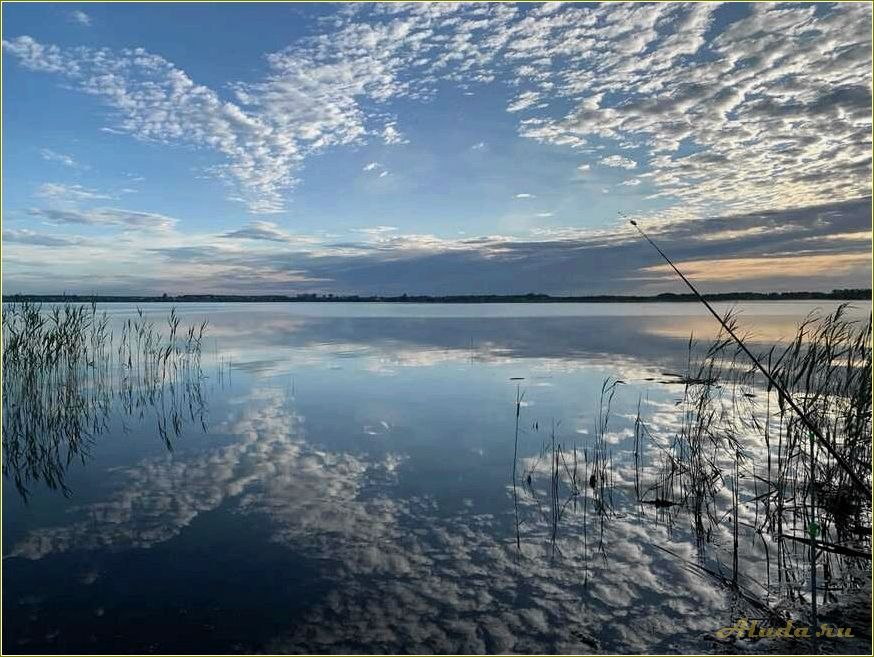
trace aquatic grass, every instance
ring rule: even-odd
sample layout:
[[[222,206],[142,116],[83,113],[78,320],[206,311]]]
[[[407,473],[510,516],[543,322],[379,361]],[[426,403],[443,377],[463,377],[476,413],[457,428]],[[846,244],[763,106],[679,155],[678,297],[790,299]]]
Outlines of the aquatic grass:
[[[627,494],[615,486],[617,475],[610,443],[611,406],[623,383],[609,378],[603,382],[592,435],[583,442],[581,466],[576,465],[576,444],[570,449],[554,427],[527,469],[527,488],[540,511],[554,554],[561,555],[559,524],[580,499],[583,522],[574,525],[581,534],[581,578],[588,584],[592,512],[596,517],[596,552],[606,560],[603,537],[611,518],[625,516],[624,500],[635,500],[642,521],[650,507],[671,532],[688,531],[695,544],[698,571],[717,577],[742,600],[777,616],[807,610],[815,627],[820,603],[833,602],[843,593],[853,594],[871,573],[871,503],[865,492],[831,455],[834,451],[853,467],[857,477],[871,478],[871,320],[850,320],[845,305],[830,314],[814,313],[803,321],[792,338],[757,355],[812,420],[821,425],[821,439],[815,439],[781,392],[750,361],[727,330],[721,331],[712,342],[700,344],[690,337],[683,372],[665,373],[661,385],[682,387],[676,403],[676,425],[651,424],[642,410],[642,394],[638,399],[630,450],[624,454],[632,461]],[[760,582],[744,573],[744,548],[751,539],[765,552]],[[530,479],[547,462],[549,471],[539,473],[548,485],[545,506]],[[725,320],[735,336],[742,334],[739,315],[730,312]]]
[[[517,383],[516,397],[515,402],[515,421],[514,442],[513,465],[512,475],[515,518],[516,539],[517,549],[521,551],[521,543],[518,506],[517,477],[518,449],[519,429],[519,425],[522,403],[524,394],[521,390],[521,384]]]
[[[802,322],[791,340],[758,356],[803,409],[808,418],[822,427],[819,438],[813,435],[779,390],[747,363],[742,351],[722,334],[703,350],[690,340],[687,370],[673,379],[685,387],[678,407],[680,426],[673,435],[653,436],[639,416],[635,441],[636,463],[649,447],[663,457],[660,471],[641,497],[675,503],[689,517],[702,564],[707,547],[727,525],[731,552],[731,583],[738,587],[740,530],[752,530],[767,545],[777,546],[776,591],[810,610],[811,624],[817,626],[817,603],[834,600],[837,592],[856,588],[859,573],[870,572],[871,500],[846,469],[831,457],[834,452],[854,468],[856,477],[871,478],[871,317],[863,321],[848,320],[845,305],[830,314],[813,313]],[[754,510],[754,524],[740,520],[740,507]],[[770,559],[768,552],[767,585],[772,586]],[[737,332],[737,318],[732,315],[726,319]]]
[[[68,303],[43,308],[39,303],[4,303],[2,315],[3,474],[13,478],[18,491],[27,499],[31,483],[41,481],[50,488],[69,494],[63,473],[75,459],[85,462],[94,439],[109,428],[114,407],[119,409],[123,427],[125,418],[143,419],[147,410],[155,413],[158,432],[168,449],[188,421],[205,425],[200,384],[203,377],[200,361],[207,321],[180,331],[181,322],[173,308],[168,318],[168,333],[161,333],[140,308],[135,317],[124,320],[117,334],[106,312],[99,312],[97,306]]]
[[[658,253],[717,321],[736,347],[749,361],[754,369],[746,373],[747,380],[728,379],[733,390],[759,373],[766,380],[768,398],[774,391],[778,408],[778,479],[773,483],[770,443],[770,402],[766,408],[764,440],[767,451],[768,472],[765,519],[778,544],[778,577],[782,577],[781,561],[786,565],[785,540],[808,543],[811,622],[817,627],[817,560],[818,536],[833,525],[838,541],[858,538],[847,535],[847,527],[867,525],[867,562],[871,560],[871,374],[871,315],[862,331],[845,319],[846,304],[842,304],[836,312],[824,318],[809,317],[799,328],[794,339],[775,362],[773,350],[766,357],[754,355],[727,317],[722,317],[671,260],[634,220],[631,224]],[[733,518],[733,580],[736,585],[738,567],[738,514],[740,479],[740,449],[737,445],[732,490]],[[822,565],[827,591],[832,572],[829,556]],[[761,499],[756,486],[754,500],[758,525],[758,503]],[[784,522],[791,523],[793,535],[784,534]],[[732,418],[747,417],[735,408]],[[744,398],[755,399],[755,392],[744,392]],[[805,537],[794,536],[800,524]],[[825,496],[820,504],[817,498],[821,487]],[[817,458],[820,449],[826,452],[822,459]],[[755,426],[757,414],[749,415]],[[754,466],[751,480],[757,481]],[[787,570],[787,581],[794,575]],[[722,475],[717,465],[713,470]]]
[[[608,430],[612,401],[618,387],[625,382],[607,378],[603,384],[597,412],[597,423],[594,428],[592,444],[579,450],[575,441],[570,445],[561,441],[559,432],[562,423],[553,419],[547,437],[542,440],[538,455],[528,461],[528,466],[523,474],[524,488],[547,529],[546,539],[553,557],[563,555],[559,543],[559,531],[566,514],[570,511],[577,513],[578,505],[582,509],[583,523],[584,565],[588,580],[588,535],[590,506],[599,519],[597,552],[606,562],[607,558],[604,542],[606,519],[614,514],[614,494],[615,482],[612,451],[609,446]],[[520,506],[516,486],[516,459],[518,452],[519,420],[524,392],[517,383],[515,403],[516,419],[514,438],[513,492],[517,548],[521,546]],[[544,473],[547,485],[545,499],[537,492],[534,482],[543,463],[548,464],[548,473]],[[539,422],[535,421],[531,428],[537,434],[540,430]]]
[[[821,429],[814,420],[796,401],[785,386],[781,385],[779,378],[763,365],[763,361],[751,352],[742,338],[738,336],[726,319],[719,315],[707,300],[669,258],[642,229],[635,220],[629,222],[640,234],[659,254],[718,322],[740,350],[748,357],[751,362],[776,390],[779,394],[781,401],[790,407],[807,430],[816,437],[827,450],[834,461],[838,464],[860,489],[864,491],[867,497],[871,497],[871,487],[864,477],[860,476],[854,469],[822,434]]]

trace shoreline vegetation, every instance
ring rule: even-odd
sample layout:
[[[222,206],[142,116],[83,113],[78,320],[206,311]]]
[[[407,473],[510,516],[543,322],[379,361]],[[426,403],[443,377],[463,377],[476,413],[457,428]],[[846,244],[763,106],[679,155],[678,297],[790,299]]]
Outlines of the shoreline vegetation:
[[[618,427],[611,426],[613,397],[626,382],[612,377],[604,381],[593,430],[585,438],[557,436],[555,422],[543,432],[535,419],[530,428],[541,441],[540,455],[513,464],[513,492],[517,547],[532,537],[520,538],[519,527],[532,527],[551,542],[553,553],[580,560],[571,549],[564,550],[575,529],[582,532],[581,568],[586,582],[594,564],[609,557],[604,539],[605,527],[639,509],[638,518],[651,517],[670,529],[672,541],[683,533],[694,541],[694,560],[659,543],[651,544],[733,595],[732,613],[754,615],[763,626],[803,628],[794,632],[732,635],[736,627],[716,631],[722,653],[845,654],[844,636],[822,631],[823,622],[852,624],[861,644],[869,650],[871,551],[872,386],[871,315],[865,321],[847,318],[844,303],[832,313],[812,312],[798,325],[794,339],[754,354],[745,350],[735,315],[724,316],[722,330],[714,340],[698,343],[690,336],[686,368],[680,373],[665,372],[665,385],[683,385],[676,403],[680,425],[666,423],[659,410],[646,412],[643,395],[638,397],[631,452],[614,448]],[[516,383],[514,451],[516,454],[524,385]],[[777,639],[754,649],[746,640]],[[768,365],[761,373],[749,364],[752,358]],[[756,564],[748,548],[762,546]],[[800,637],[813,644],[788,643]],[[522,413],[521,424],[533,422]]]
[[[500,295],[496,294],[426,295],[344,295],[309,293],[301,293],[293,295],[237,295],[215,294],[155,295],[69,295],[65,294],[45,295],[21,294],[3,295],[3,303],[162,303],[216,303],[305,302],[430,303],[434,304],[465,303],[474,304],[497,303],[624,303],[659,302],[697,302],[701,301],[693,294],[664,293],[656,295],[552,295],[536,293]],[[872,289],[835,289],[829,292],[736,292],[709,294],[705,297],[710,301],[790,301],[803,300],[872,301]]]
[[[169,450],[188,424],[207,429],[201,356],[207,321],[184,327],[173,307],[166,318],[164,332],[141,312],[113,327],[105,310],[99,313],[96,304],[86,305],[67,304],[46,309],[37,304],[24,302],[9,305],[2,315],[3,478],[10,478],[26,502],[33,487],[39,482],[68,496],[72,493],[66,484],[64,474],[73,461],[87,462],[91,447],[100,435],[113,431],[112,418],[121,417],[123,427],[128,420],[153,415],[160,437]]]

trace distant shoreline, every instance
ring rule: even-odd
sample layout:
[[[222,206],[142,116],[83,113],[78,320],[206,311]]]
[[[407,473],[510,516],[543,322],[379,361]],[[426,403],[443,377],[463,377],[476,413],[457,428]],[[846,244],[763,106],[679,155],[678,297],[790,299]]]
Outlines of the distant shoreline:
[[[1,298],[3,303],[24,302],[47,303],[211,303],[298,303],[302,302],[335,303],[395,303],[450,304],[531,303],[631,303],[654,302],[697,302],[697,298],[691,294],[664,293],[657,295],[605,295],[559,296],[532,293],[521,295],[405,295],[383,296],[299,294],[295,295],[216,295],[212,294],[171,296],[135,295],[6,295]],[[711,301],[794,301],[801,300],[872,301],[872,289],[841,289],[828,292],[778,292],[766,293],[744,292],[709,294],[704,296]]]

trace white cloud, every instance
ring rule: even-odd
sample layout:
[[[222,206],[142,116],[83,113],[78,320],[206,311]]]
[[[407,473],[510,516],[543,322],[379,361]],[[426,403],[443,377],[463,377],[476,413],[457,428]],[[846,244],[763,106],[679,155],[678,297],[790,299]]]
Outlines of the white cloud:
[[[41,198],[74,202],[86,200],[111,199],[111,196],[97,191],[97,190],[86,188],[78,184],[52,183],[44,183],[38,189],[35,195]]]
[[[528,199],[535,198],[535,195],[528,193],[519,193],[515,194],[515,199]]]
[[[288,242],[292,237],[286,232],[280,229],[278,225],[272,222],[262,221],[253,221],[242,228],[225,233],[220,237],[228,239],[237,239],[260,240],[279,242]]]
[[[71,12],[70,17],[73,21],[81,25],[85,26],[89,26],[92,24],[92,20],[90,16],[82,11],[79,10]]]
[[[161,225],[174,220],[158,215],[117,210],[41,210],[28,217],[3,217],[7,230],[22,226],[36,230],[34,218],[60,227],[43,231],[54,238],[76,226],[92,226],[85,247],[56,244],[57,258],[32,255],[30,249],[12,243],[3,256],[14,255],[16,264],[4,282],[9,290],[38,293],[95,289],[132,294],[169,287],[189,292],[282,293],[297,290],[343,293],[395,293],[452,294],[469,292],[470,280],[477,280],[482,290],[493,293],[542,291],[555,294],[657,292],[675,290],[675,280],[659,270],[641,270],[659,263],[658,256],[630,232],[630,226],[588,230],[577,225],[537,228],[536,208],[529,208],[530,232],[512,236],[491,235],[447,236],[404,234],[394,226],[361,227],[358,239],[329,234],[296,235],[271,222],[253,222],[227,234],[132,230],[131,226]],[[816,255],[818,289],[865,286],[870,279],[870,227],[871,203],[870,199],[766,213],[760,212],[661,225],[644,224],[669,251],[680,249],[684,261],[700,263],[715,259],[756,262],[756,277],[745,290],[810,289],[810,268],[804,269],[804,257]],[[769,277],[766,262],[776,254],[783,258],[781,269]],[[736,282],[715,285],[713,291],[736,291]],[[35,235],[18,234],[19,242],[41,240]],[[525,276],[517,276],[521,261],[527,262]],[[832,274],[826,270],[831,258],[835,266]],[[123,230],[107,230],[106,226],[120,226]]]
[[[476,143],[471,146],[471,150],[482,150],[486,148],[486,143],[482,141]]]
[[[600,160],[600,164],[606,166],[615,168],[634,169],[638,166],[637,162],[632,159],[617,155],[611,155]]]
[[[279,212],[302,161],[311,153],[376,137],[387,143],[403,143],[387,103],[399,99],[427,101],[445,84],[455,84],[464,94],[496,81],[514,89],[507,110],[521,113],[517,131],[520,136],[555,146],[582,148],[593,138],[610,148],[634,145],[646,162],[655,197],[689,218],[714,210],[775,209],[854,198],[870,193],[871,151],[871,6],[865,3],[807,6],[762,3],[747,6],[746,15],[725,25],[713,23],[718,3],[573,4],[523,11],[511,4],[414,3],[381,5],[339,13],[325,31],[267,56],[269,70],[259,82],[232,84],[234,103],[194,81],[172,63],[141,49],[62,48],[22,36],[4,42],[5,51],[31,70],[57,74],[86,93],[100,97],[119,117],[108,129],[147,140],[190,143],[216,150],[226,161],[212,171],[238,189],[236,196],[255,212]],[[630,168],[631,159],[615,154],[603,159],[605,165]]]
[[[529,108],[537,104],[540,99],[540,93],[532,91],[527,91],[522,93],[508,105],[507,110],[509,112],[518,112]]]
[[[586,172],[590,170],[591,166],[588,164],[582,164],[577,167],[577,171],[578,170],[582,172]]]
[[[4,241],[35,246],[51,247],[68,246],[73,246],[83,243],[82,238],[53,235],[43,233],[39,233],[28,229],[3,229],[2,236]]]
[[[531,20],[525,34],[551,34],[523,50],[544,59],[561,54],[568,59],[563,67],[527,65],[517,82],[576,104],[574,111],[560,115],[541,114],[522,122],[519,134],[550,143],[571,145],[591,134],[607,141],[647,149],[657,195],[684,208],[689,219],[714,210],[714,202],[731,209],[776,208],[855,197],[870,193],[870,30],[871,8],[857,4],[830,7],[826,10],[772,3],[751,5],[749,14],[712,36],[714,4],[635,5],[561,12],[563,26],[546,18]],[[709,51],[706,57],[696,56],[705,46]],[[574,32],[575,40],[560,37]]]
[[[72,76],[78,74],[78,66],[72,58],[59,47],[55,45],[44,45],[37,42],[29,36],[22,36],[11,40],[2,42],[4,51],[18,58],[23,66],[29,70],[48,73],[55,73]]]
[[[398,144],[405,144],[409,142],[403,135],[395,126],[395,123],[389,123],[385,125],[381,134],[384,142],[391,145]]]
[[[393,233],[398,231],[398,228],[393,226],[380,225],[366,228],[353,229],[353,232],[362,233],[374,237],[380,237],[389,233]]]
[[[641,184],[641,180],[636,178],[632,178],[634,179],[629,179],[622,182],[621,185],[626,186],[637,186]]]
[[[29,210],[31,215],[45,220],[51,223],[64,224],[73,224],[97,226],[120,226],[129,229],[168,229],[174,226],[177,220],[160,214],[115,208],[110,207],[83,210],[37,208]]]
[[[376,177],[383,178],[389,175],[389,171],[384,168],[383,165],[377,162],[370,162],[363,167],[363,171],[368,172],[372,172],[378,176]]]
[[[43,159],[47,161],[60,163],[66,166],[74,168],[79,167],[79,165],[73,157],[69,155],[57,152],[51,149],[45,148],[40,150],[40,153]]]
[[[302,158],[299,142],[269,124],[261,117],[246,113],[237,105],[224,101],[212,90],[196,84],[182,71],[166,60],[140,48],[111,51],[84,47],[66,50],[53,46],[45,46],[26,36],[3,42],[4,49],[32,70],[61,74],[84,92],[98,97],[116,111],[117,122],[111,130],[144,140],[169,143],[184,142],[211,147],[227,158],[227,163],[213,169],[212,173],[241,187],[241,199],[254,212],[277,212],[283,208],[283,190],[290,188],[294,182],[292,171]]]

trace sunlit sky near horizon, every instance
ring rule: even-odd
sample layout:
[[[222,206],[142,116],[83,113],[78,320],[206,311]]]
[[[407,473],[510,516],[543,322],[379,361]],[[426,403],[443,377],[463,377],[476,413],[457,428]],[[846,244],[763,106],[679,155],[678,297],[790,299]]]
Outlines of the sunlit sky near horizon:
[[[638,218],[707,290],[820,290],[871,285],[871,7],[870,3],[778,4],[415,3],[411,4],[3,4],[3,286],[8,293],[431,293],[651,293],[682,290],[618,214]]]

